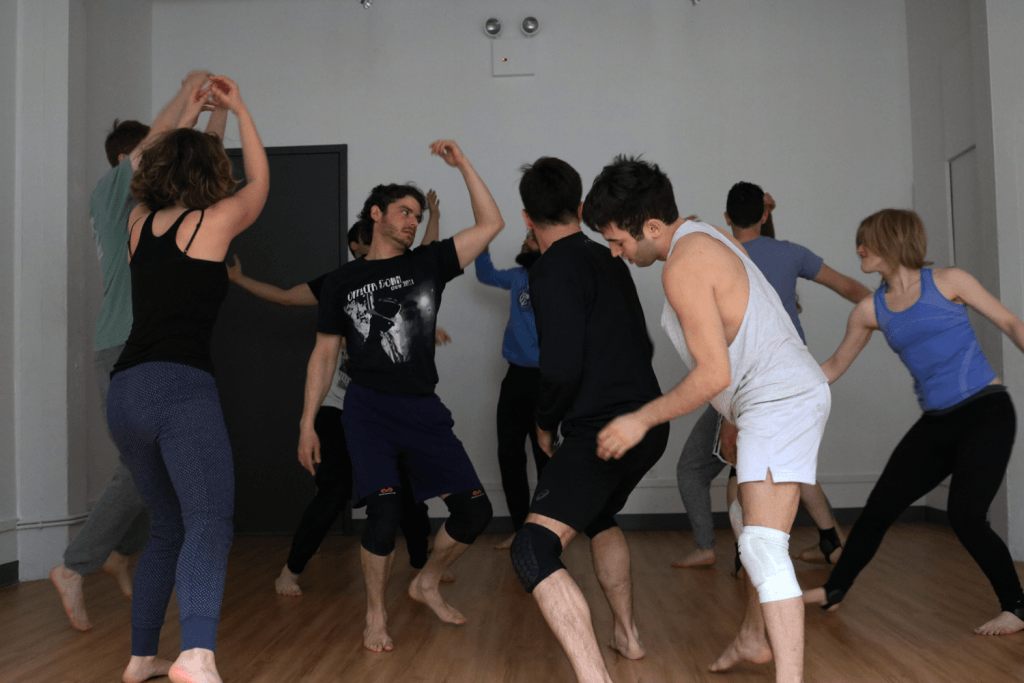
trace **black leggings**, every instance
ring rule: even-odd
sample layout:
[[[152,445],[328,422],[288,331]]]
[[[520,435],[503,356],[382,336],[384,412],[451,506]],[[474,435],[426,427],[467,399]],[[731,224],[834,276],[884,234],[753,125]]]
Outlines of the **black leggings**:
[[[531,497],[527,471],[526,440],[530,440],[538,478],[549,458],[540,448],[537,442],[535,415],[538,397],[540,369],[523,367],[510,363],[507,373],[501,384],[497,413],[498,459],[503,490],[515,532],[522,528],[529,510]]]
[[[315,418],[314,428],[320,440],[321,461],[316,470],[316,494],[304,512],[299,526],[295,533],[287,562],[288,569],[295,574],[301,574],[352,496],[353,484],[352,467],[341,419],[342,410],[325,406],[320,408]],[[399,468],[402,479],[401,495],[402,509],[400,525],[406,540],[412,566],[419,568],[426,563],[428,538],[431,531],[427,505],[416,502],[404,468]]]
[[[990,527],[986,518],[989,507],[1002,482],[1010,456],[1015,433],[1016,420],[1013,405],[1007,393],[1001,392],[979,398],[943,416],[922,416],[899,443],[871,494],[863,511],[852,530],[842,554],[825,587],[827,591],[838,589],[846,591],[875,554],[887,530],[904,510],[952,474],[947,508],[950,523],[958,538],[988,578],[1004,611],[1011,611],[1024,595],[1010,554],[1004,542]]]

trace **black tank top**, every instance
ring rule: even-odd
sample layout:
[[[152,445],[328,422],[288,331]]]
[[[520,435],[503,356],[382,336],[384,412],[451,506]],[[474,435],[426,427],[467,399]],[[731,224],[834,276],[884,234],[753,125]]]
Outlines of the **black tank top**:
[[[123,352],[115,365],[111,375],[144,362],[159,361],[179,363],[213,373],[210,343],[219,308],[229,289],[225,263],[190,258],[186,254],[202,224],[203,214],[184,252],[176,246],[176,232],[192,209],[184,212],[166,232],[158,237],[152,233],[153,213],[145,220],[135,252],[131,257],[130,267],[132,294],[133,324]]]

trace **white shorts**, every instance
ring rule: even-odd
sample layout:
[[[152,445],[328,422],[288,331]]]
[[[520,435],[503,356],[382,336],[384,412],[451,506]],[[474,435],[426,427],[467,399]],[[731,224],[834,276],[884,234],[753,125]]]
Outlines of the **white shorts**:
[[[774,482],[795,482],[815,484],[818,451],[831,406],[831,396],[828,384],[824,383],[806,392],[785,399],[755,404],[744,409],[737,419],[737,464],[738,482],[764,481],[770,469]]]

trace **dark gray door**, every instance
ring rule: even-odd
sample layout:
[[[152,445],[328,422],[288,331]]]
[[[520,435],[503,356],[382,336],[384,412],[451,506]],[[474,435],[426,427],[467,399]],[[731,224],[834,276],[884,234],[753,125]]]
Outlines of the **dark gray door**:
[[[235,459],[235,528],[238,533],[292,534],[315,489],[312,477],[297,464],[296,450],[307,362],[315,341],[317,308],[287,308],[266,302],[233,285],[221,310],[213,338],[212,352],[224,413]],[[245,275],[286,289],[311,280],[338,267],[348,256],[343,246],[347,217],[347,145],[305,147],[267,148],[272,184],[267,202],[257,222],[233,241],[228,258],[239,255]],[[229,150],[237,177],[243,177],[240,150]]]

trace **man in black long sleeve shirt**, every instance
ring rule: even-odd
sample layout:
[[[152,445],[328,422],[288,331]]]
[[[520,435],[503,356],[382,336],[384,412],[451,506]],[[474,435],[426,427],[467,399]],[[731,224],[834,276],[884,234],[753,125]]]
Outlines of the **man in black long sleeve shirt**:
[[[535,231],[543,255],[531,269],[530,284],[540,344],[541,386],[537,412],[538,435],[542,448],[551,455],[551,433],[560,425],[564,440],[541,474],[528,518],[513,542],[510,555],[523,586],[535,596],[548,623],[563,646],[580,681],[611,681],[593,631],[585,598],[558,558],[561,552],[577,533],[585,532],[591,539],[595,568],[615,618],[612,646],[630,660],[645,656],[633,619],[628,546],[614,519],[641,478],[661,456],[668,441],[668,424],[649,432],[642,442],[618,459],[602,460],[597,455],[597,434],[609,421],[661,395],[651,363],[652,348],[639,298],[626,265],[580,232],[579,216],[582,187],[578,173],[562,160],[544,157],[525,167],[520,187],[527,227]]]

